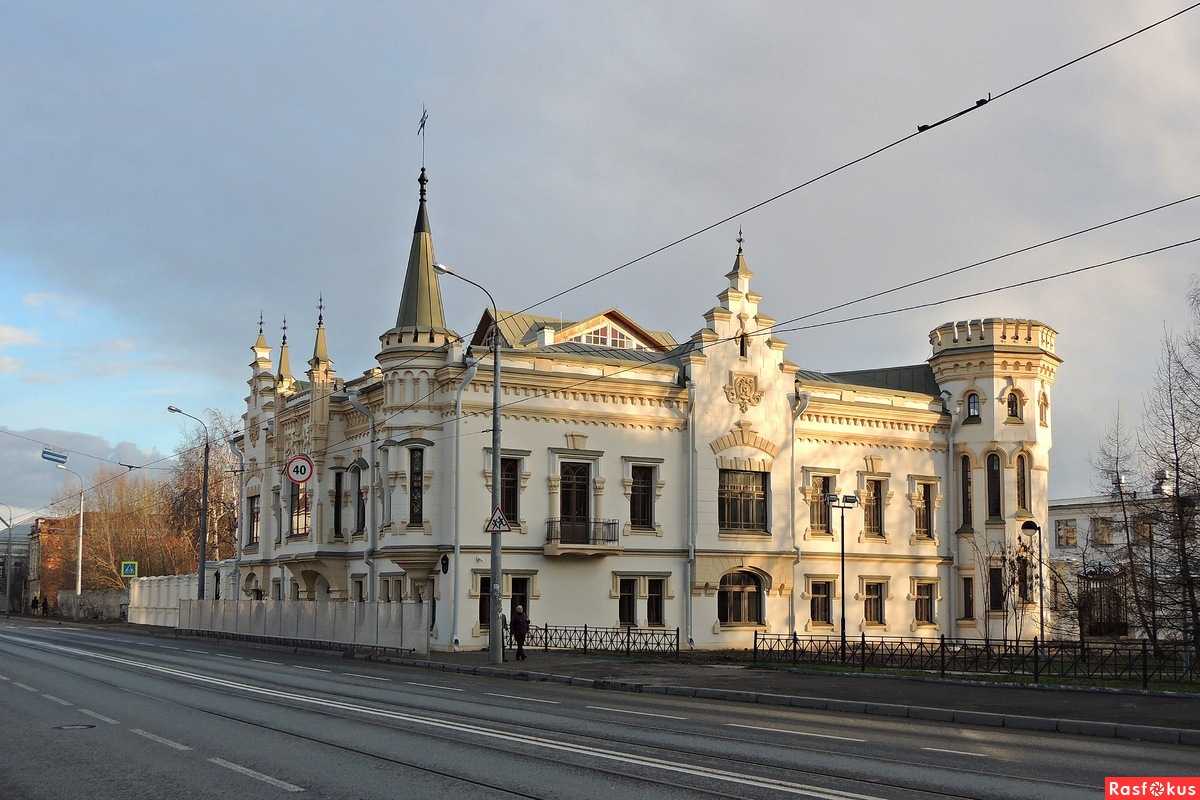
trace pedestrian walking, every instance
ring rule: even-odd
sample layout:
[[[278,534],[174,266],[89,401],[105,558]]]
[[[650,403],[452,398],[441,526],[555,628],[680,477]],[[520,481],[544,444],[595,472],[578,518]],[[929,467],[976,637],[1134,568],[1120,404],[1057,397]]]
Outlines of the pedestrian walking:
[[[31,614],[36,616],[38,612],[39,604],[38,598],[36,595],[32,598],[31,605]]]
[[[529,629],[529,620],[524,611],[523,606],[519,605],[514,609],[511,625],[511,629],[513,637],[516,643],[516,660],[525,660],[527,657],[524,651],[524,642]]]

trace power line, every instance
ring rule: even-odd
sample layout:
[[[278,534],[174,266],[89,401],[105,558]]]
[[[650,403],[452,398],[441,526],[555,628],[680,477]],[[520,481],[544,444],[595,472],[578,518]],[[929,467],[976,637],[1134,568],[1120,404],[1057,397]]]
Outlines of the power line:
[[[144,468],[136,465],[131,465],[87,452],[62,446],[23,435],[4,428],[0,428],[0,434],[6,435],[41,445],[42,447],[82,456],[117,466],[125,467],[127,470]],[[169,468],[150,468],[154,469],[171,469]]]

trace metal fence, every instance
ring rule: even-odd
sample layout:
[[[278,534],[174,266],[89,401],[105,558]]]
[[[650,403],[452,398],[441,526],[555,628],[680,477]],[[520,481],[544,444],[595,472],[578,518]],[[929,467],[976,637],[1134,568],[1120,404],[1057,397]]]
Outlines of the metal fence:
[[[560,626],[530,626],[525,642],[525,649],[550,649],[631,654],[679,654],[680,638],[679,629],[622,627]],[[505,635],[506,646],[512,648],[516,646],[510,630],[506,628]]]
[[[1034,640],[1008,641],[978,639],[865,637],[850,638],[802,637],[795,634],[764,634],[755,632],[753,658],[756,663],[837,664],[867,668],[891,668],[965,675],[982,674],[1032,678],[1035,684],[1043,680],[1079,682],[1121,681],[1138,682],[1146,689],[1153,683],[1187,684],[1200,682],[1200,667],[1194,647],[1181,643],[1162,643],[1155,649],[1149,642],[1045,641]]]
[[[577,520],[556,518],[547,520],[547,543],[554,544],[601,545],[614,545],[618,543],[620,534],[618,520],[592,519],[581,519]]]
[[[391,651],[405,651],[425,654],[429,649],[428,604],[409,602],[328,602],[284,600],[239,600],[180,600],[178,629],[182,632],[220,635],[240,639],[298,646],[343,648],[349,646]]]

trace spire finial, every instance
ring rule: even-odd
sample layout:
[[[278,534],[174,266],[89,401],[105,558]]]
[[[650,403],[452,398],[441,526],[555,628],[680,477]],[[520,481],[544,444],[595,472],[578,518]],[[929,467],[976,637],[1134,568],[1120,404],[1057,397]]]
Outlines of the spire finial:
[[[261,337],[264,331],[263,325],[264,327],[263,313],[260,309],[260,315],[258,323],[258,335]]]
[[[317,327],[323,327],[323,311],[324,307],[323,302],[323,293],[319,294],[319,298],[317,306],[319,314],[318,319]]]
[[[741,254],[743,251],[742,245],[744,240],[742,229],[743,228],[739,225],[738,235],[736,239],[738,246],[738,254]]]
[[[283,333],[282,336],[282,345],[286,346],[287,342],[287,329],[286,314],[283,318],[281,328]]]
[[[418,179],[419,187],[419,199],[423,204],[426,200],[426,186],[428,182],[425,167],[422,165]]]

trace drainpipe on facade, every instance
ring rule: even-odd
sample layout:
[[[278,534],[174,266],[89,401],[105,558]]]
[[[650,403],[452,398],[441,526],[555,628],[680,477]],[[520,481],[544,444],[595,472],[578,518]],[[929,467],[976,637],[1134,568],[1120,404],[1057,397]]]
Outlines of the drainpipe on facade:
[[[238,482],[239,487],[235,549],[235,558],[233,587],[235,600],[240,598],[241,585],[240,580],[240,566],[242,555],[243,537],[245,533],[245,517],[244,513],[245,503],[245,464],[244,453],[235,444],[231,438],[226,442],[239,461]]]
[[[945,509],[945,534],[947,551],[945,555],[949,558],[948,571],[946,613],[947,624],[946,629],[953,638],[957,632],[954,625],[957,613],[955,599],[958,578],[957,569],[957,535],[952,529],[952,516],[957,490],[953,469],[954,463],[954,431],[955,419],[949,405],[951,393],[943,389],[940,393],[943,412],[950,417],[947,433],[946,475],[947,487]]]
[[[453,564],[451,618],[451,643],[453,648],[459,647],[458,626],[460,534],[458,509],[460,493],[460,423],[462,416],[462,400],[464,391],[472,383],[478,367],[478,360],[468,356],[465,361],[466,367],[462,382],[456,393],[455,408],[453,461],[453,496],[450,512],[450,523],[453,534]],[[493,474],[492,480],[500,480],[500,476]]]
[[[688,390],[688,432],[687,441],[688,499],[686,508],[687,512],[688,558],[684,587],[686,636],[689,648],[694,647],[693,626],[693,605],[692,594],[696,570],[696,512],[695,426],[696,422],[695,411],[695,385],[690,379],[687,384]]]
[[[801,415],[806,411],[811,400],[811,395],[800,391],[800,386],[798,380],[795,385],[796,390],[792,411],[790,445],[790,477],[789,508],[792,539],[792,548],[795,555],[792,572],[793,580],[793,590],[789,603],[789,632],[796,632],[795,600],[796,568],[800,560],[800,546],[797,537],[796,490],[796,456],[795,451],[796,423]]]

